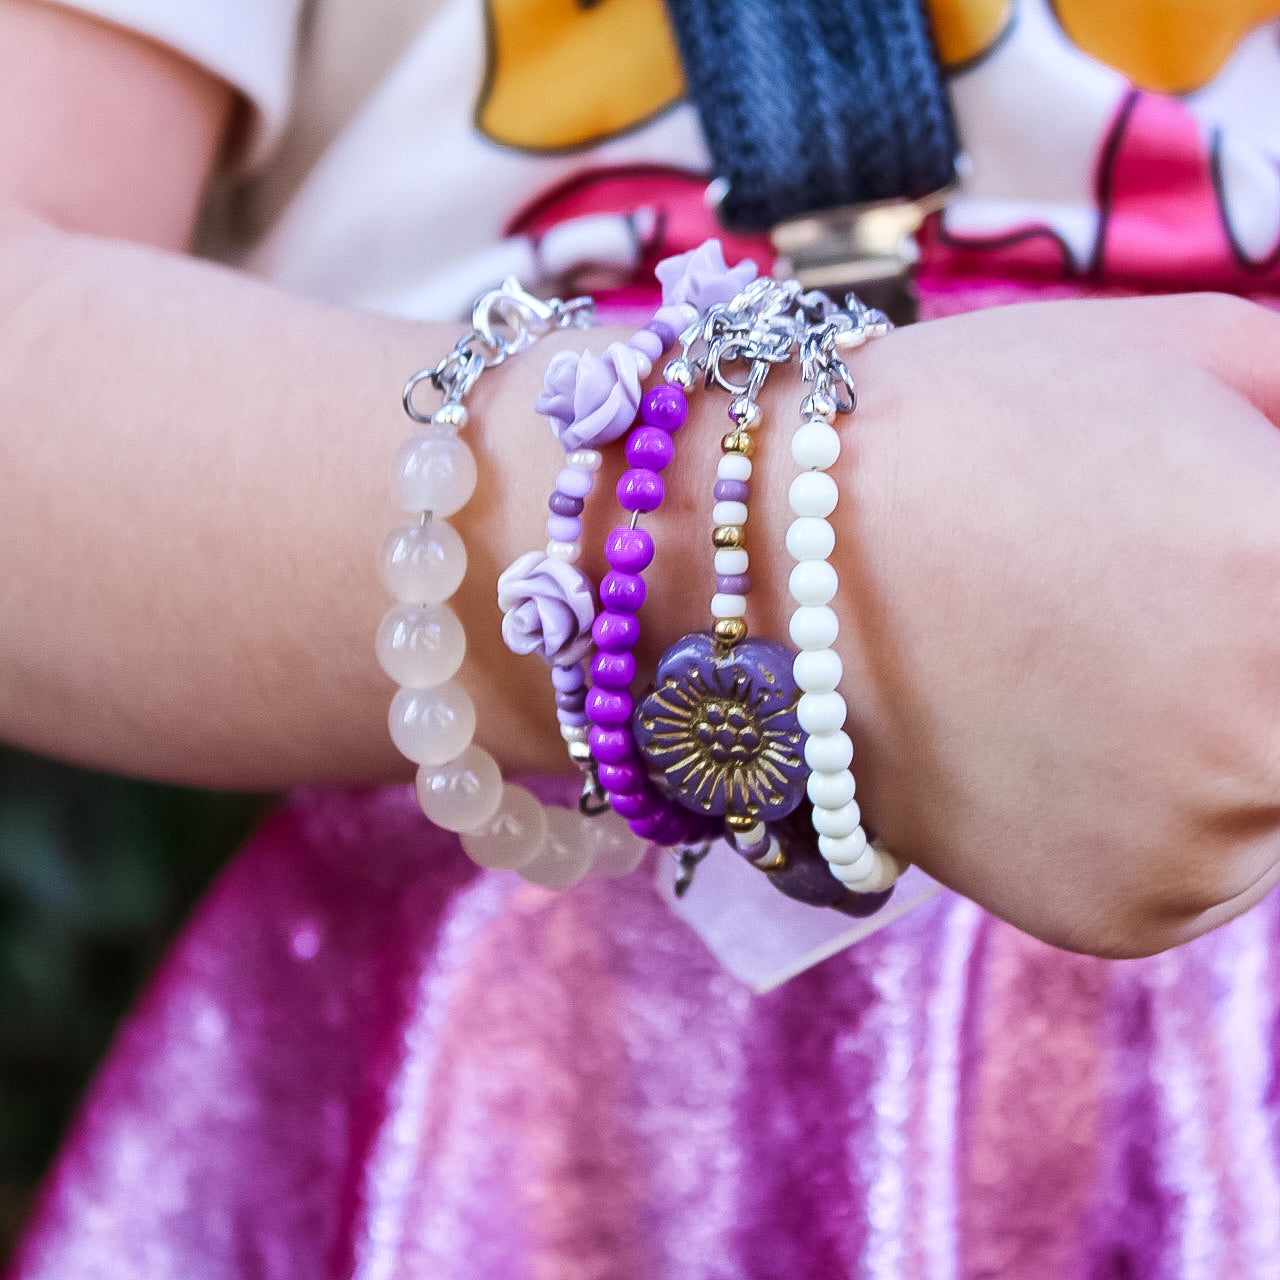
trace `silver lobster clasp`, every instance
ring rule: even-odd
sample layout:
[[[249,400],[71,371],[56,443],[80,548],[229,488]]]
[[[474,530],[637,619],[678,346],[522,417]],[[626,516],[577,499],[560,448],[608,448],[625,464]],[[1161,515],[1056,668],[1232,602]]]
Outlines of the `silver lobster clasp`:
[[[499,360],[528,348],[541,336],[560,324],[560,309],[528,292],[515,276],[511,276],[476,300],[472,310],[472,326],[477,336],[494,351]]]

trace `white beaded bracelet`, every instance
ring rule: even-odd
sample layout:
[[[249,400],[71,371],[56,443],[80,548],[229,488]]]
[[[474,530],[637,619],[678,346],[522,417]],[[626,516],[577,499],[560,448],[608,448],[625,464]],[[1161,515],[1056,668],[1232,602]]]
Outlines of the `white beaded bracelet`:
[[[838,573],[830,561],[836,537],[829,519],[838,503],[838,485],[829,472],[840,456],[840,438],[832,424],[839,407],[853,410],[852,385],[845,373],[849,402],[843,406],[820,384],[802,405],[802,421],[792,436],[792,458],[801,469],[789,486],[789,505],[794,517],[786,533],[786,546],[795,563],[789,578],[789,591],[796,606],[790,619],[790,636],[798,652],[793,664],[793,676],[801,692],[796,716],[806,733],[805,759],[811,771],[806,784],[818,846],[836,878],[854,892],[871,893],[890,888],[904,870],[892,854],[877,843],[870,843],[862,825],[851,768],[853,746],[845,727],[848,706],[837,687],[843,673],[842,662],[834,647],[839,631],[839,620],[831,604],[838,591]],[[850,340],[859,343],[888,327],[883,322],[873,327],[862,313],[862,326]]]
[[[468,855],[482,867],[517,870],[532,883],[558,889],[576,881],[590,869],[600,874],[626,874],[643,857],[644,845],[610,814],[586,823],[575,811],[545,805],[527,788],[505,783],[493,755],[472,741],[477,720],[471,698],[455,680],[466,650],[465,632],[455,611],[446,603],[462,584],[467,565],[465,545],[448,520],[472,497],[478,478],[474,454],[458,434],[469,418],[463,401],[481,375],[552,330],[583,322],[590,313],[588,300],[545,302],[528,294],[513,277],[478,300],[472,311],[472,329],[436,367],[420,371],[407,382],[402,400],[407,414],[419,427],[396,452],[392,478],[401,509],[418,515],[418,524],[394,530],[384,544],[381,561],[382,579],[397,602],[383,617],[375,644],[382,669],[401,686],[392,700],[388,725],[396,748],[417,765],[416,794],[425,815],[440,827],[458,833]],[[429,416],[416,409],[413,396],[422,381],[429,381],[443,394],[444,404]]]

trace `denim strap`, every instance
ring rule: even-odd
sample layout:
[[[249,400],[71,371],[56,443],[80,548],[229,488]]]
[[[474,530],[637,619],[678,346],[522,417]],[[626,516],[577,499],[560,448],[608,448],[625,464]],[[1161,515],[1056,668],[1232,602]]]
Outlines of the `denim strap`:
[[[729,188],[720,212],[727,227],[762,230],[790,217],[840,206],[894,198],[918,198],[951,183],[959,144],[920,0],[667,0],[687,79],[718,174],[728,180]]]

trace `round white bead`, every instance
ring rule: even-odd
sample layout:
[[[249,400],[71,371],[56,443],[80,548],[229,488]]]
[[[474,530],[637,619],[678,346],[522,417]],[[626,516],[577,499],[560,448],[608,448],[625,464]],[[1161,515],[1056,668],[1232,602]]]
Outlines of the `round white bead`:
[[[799,688],[805,692],[824,692],[836,689],[842,677],[843,671],[842,660],[835,651],[828,649],[818,649],[798,653],[793,661],[793,676]]]
[[[714,557],[714,572],[719,575],[734,575],[747,573],[749,568],[749,559],[748,552],[742,548],[725,548],[716,551]]]
[[[875,877],[877,866],[875,851],[866,846],[848,862],[828,858],[827,862],[832,874],[848,887],[863,892],[869,891],[862,886]],[[819,848],[822,849],[823,837],[819,837]]]
[[[577,563],[581,556],[581,543],[556,540],[549,540],[546,545],[546,553],[550,558],[560,560],[570,564]]]
[[[852,761],[853,751],[851,739],[844,731],[839,731],[829,734],[811,735],[805,740],[804,751],[805,760],[811,770],[819,772],[833,773],[843,769],[848,769]]]
[[[839,624],[837,615],[828,605],[798,606],[791,615],[789,630],[792,641],[798,649],[813,650],[830,648],[839,635]]]
[[[809,734],[824,734],[843,729],[847,714],[847,705],[841,694],[835,691],[804,692],[798,702],[796,710],[800,726]]]
[[[811,419],[797,428],[792,437],[791,444],[792,457],[799,466],[806,469],[815,468],[824,470],[834,465],[840,455],[840,438],[834,428],[820,419]]]
[[[716,525],[740,525],[746,523],[749,514],[747,504],[742,502],[721,500],[714,503],[712,511],[712,522]]]
[[[740,618],[744,616],[747,602],[745,595],[729,593],[714,593],[711,599],[710,610],[713,617],[718,619],[727,618]]]
[[[517,869],[524,880],[548,889],[565,889],[581,880],[592,867],[592,846],[585,837],[584,827],[589,820],[576,811],[556,806],[548,806],[545,811],[548,828],[548,837],[545,847],[537,856]]]
[[[441,765],[459,755],[469,744],[474,733],[476,719],[474,705],[464,689],[451,681],[432,689],[399,689],[392,700],[388,722],[392,740],[401,753],[417,764],[430,766]]]
[[[547,813],[541,802],[525,788],[508,784],[503,787],[500,803],[492,818],[479,829],[461,834],[461,843],[467,853],[478,865],[492,869],[517,869],[538,856],[546,846],[548,835]]]
[[[756,822],[748,829],[735,835],[734,844],[739,852],[750,859],[761,856],[770,841],[770,837],[767,828],[763,822]]]
[[[795,560],[800,561],[829,559],[835,547],[835,532],[830,523],[824,519],[816,517],[800,517],[790,522],[785,539],[787,550]]]
[[[819,841],[820,850],[826,860],[834,865],[850,867],[855,866],[863,856],[868,847],[868,840],[865,832],[861,825],[857,825],[846,835],[838,836],[828,833],[821,833]],[[871,864],[870,859],[866,864],[867,869]]]
[[[836,594],[839,582],[837,570],[827,560],[801,560],[794,565],[789,578],[789,592],[797,604],[809,606],[828,604]]]
[[[384,543],[381,555],[382,580],[395,599],[409,603],[439,603],[454,594],[463,580],[467,564],[465,547],[458,532],[443,519],[432,519],[421,525],[394,530]]]
[[[475,458],[469,446],[452,434],[420,432],[412,434],[397,453],[394,465],[394,483],[401,506],[408,511],[427,511],[446,518],[461,509],[474,493],[478,475]]]
[[[847,868],[834,863],[830,864],[833,872],[848,887],[857,892],[879,892],[891,887],[901,874],[901,869],[892,856],[871,846],[868,851],[871,856],[870,863],[865,866],[861,862]]]
[[[813,826],[819,835],[839,839],[850,836],[860,828],[860,809],[855,799],[837,809],[813,808]]]
[[[834,511],[838,501],[838,487],[835,480],[824,471],[811,470],[802,472],[793,479],[789,488],[788,497],[794,515],[825,518]]]
[[[603,456],[600,451],[592,449],[580,449],[569,452],[565,458],[566,466],[592,473],[598,472],[602,464]]]
[[[751,478],[753,467],[751,459],[742,454],[734,453],[722,453],[719,457],[717,465],[717,478],[725,480],[746,482]]]
[[[588,734],[586,727],[578,725],[560,724],[560,735],[565,743],[587,740]]]
[[[610,811],[596,816],[584,825],[584,840],[589,841],[592,849],[591,875],[603,878],[615,878],[629,874],[639,866],[648,850],[650,844],[632,833],[622,818]]]
[[[830,772],[812,771],[806,781],[806,788],[809,799],[813,805],[833,809],[839,808],[854,797],[856,788],[855,780],[849,769]]]
[[[432,688],[452,678],[460,667],[466,650],[466,637],[463,627],[453,610],[445,604],[418,606],[400,603],[387,610],[377,631],[375,646],[378,660],[385,673],[400,685],[416,688]]]
[[[458,756],[441,766],[418,768],[415,785],[419,804],[428,818],[442,828],[456,832],[476,830],[491,820],[500,805],[504,785],[499,767],[493,757],[485,750],[472,743]]]

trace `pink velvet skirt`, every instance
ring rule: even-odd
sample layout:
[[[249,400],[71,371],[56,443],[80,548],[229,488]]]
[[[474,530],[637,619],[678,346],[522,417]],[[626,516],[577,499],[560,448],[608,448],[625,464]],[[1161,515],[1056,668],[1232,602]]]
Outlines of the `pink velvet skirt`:
[[[452,837],[426,826],[408,789],[297,794],[253,839],[207,898],[118,1038],[51,1175],[13,1272],[22,1280],[109,1277],[113,1280],[374,1280],[712,1280],[875,1277],[879,1280],[1235,1280],[1280,1276],[1280,897],[1196,943],[1146,961],[1110,962],[1054,951],[946,893],[765,996],[752,996],[669,911],[644,872],[555,894],[471,866]]]

